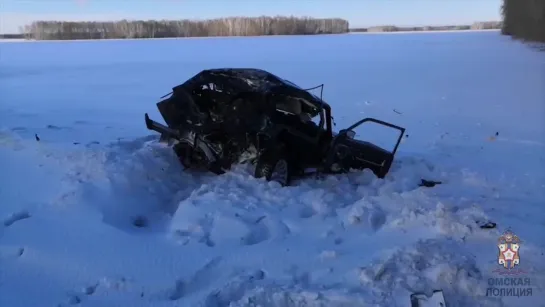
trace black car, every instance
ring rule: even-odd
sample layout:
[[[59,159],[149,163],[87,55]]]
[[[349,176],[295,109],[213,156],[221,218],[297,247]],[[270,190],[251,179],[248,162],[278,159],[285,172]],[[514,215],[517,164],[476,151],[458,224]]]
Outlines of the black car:
[[[286,80],[260,69],[226,68],[204,70],[180,85],[174,87],[169,97],[156,104],[167,125],[152,121],[146,113],[145,120],[148,129],[160,132],[161,140],[171,144],[184,167],[201,168],[221,175],[234,164],[249,161],[255,164],[255,176],[277,181],[283,185],[289,185],[291,178],[309,174],[308,169],[322,173],[340,173],[355,169],[370,169],[381,179],[389,170],[405,129],[373,118],[365,118],[338,133],[333,133],[331,109],[322,99]],[[368,142],[354,139],[354,128],[366,122],[371,122],[397,129],[400,134],[392,151],[387,150]]]

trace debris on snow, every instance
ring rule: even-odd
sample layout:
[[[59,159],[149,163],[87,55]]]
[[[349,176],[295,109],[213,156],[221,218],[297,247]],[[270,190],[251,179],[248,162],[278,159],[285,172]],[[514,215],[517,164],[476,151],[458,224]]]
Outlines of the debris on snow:
[[[133,223],[134,226],[140,228],[147,227],[148,225],[148,221],[146,217],[142,216],[136,216],[138,217],[134,218]]]
[[[491,229],[496,228],[496,224],[495,222],[487,221],[486,222],[476,221],[476,222],[482,230],[483,229]]]
[[[446,307],[447,305],[444,298],[443,291],[441,290],[434,290],[431,296],[424,293],[415,293],[411,294],[410,299],[411,303],[411,307]]]
[[[434,187],[435,185],[442,184],[442,182],[440,181],[434,181],[423,179],[421,179],[421,184],[420,182],[419,186],[424,187]]]

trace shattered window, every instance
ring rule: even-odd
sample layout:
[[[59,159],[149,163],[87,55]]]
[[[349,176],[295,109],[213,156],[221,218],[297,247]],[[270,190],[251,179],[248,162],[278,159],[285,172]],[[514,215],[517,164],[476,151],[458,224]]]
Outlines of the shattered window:
[[[276,103],[276,107],[278,111],[280,111],[296,115],[298,115],[302,112],[301,103],[298,99],[288,98],[290,97],[286,97]]]

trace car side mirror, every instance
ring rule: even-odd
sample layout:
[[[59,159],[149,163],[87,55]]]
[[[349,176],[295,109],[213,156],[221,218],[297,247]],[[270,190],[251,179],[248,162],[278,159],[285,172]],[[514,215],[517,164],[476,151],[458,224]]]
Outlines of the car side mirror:
[[[353,139],[355,137],[356,133],[352,130],[348,130],[346,133],[346,136],[349,138]]]

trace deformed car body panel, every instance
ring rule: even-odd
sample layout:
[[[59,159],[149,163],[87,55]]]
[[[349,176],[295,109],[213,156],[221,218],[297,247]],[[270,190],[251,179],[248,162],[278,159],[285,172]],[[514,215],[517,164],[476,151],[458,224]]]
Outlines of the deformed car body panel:
[[[226,110],[237,96],[246,93],[258,93],[271,96],[286,96],[301,100],[301,111],[308,114],[312,117],[316,116],[324,106],[324,102],[314,95],[298,87],[292,83],[265,71],[257,69],[236,68],[238,69],[216,69],[204,70],[178,86],[173,87],[171,97],[160,101],[157,105],[166,123],[171,127],[179,125],[181,122],[189,120],[191,125],[195,126],[202,125],[209,125],[213,122],[221,122],[225,121]],[[258,113],[267,113],[272,111],[274,107],[263,100],[254,101],[255,105],[251,106]]]
[[[218,174],[222,173],[239,160],[240,156],[251,148],[255,149],[256,159],[276,148],[282,148],[283,155],[290,163],[292,172],[300,173],[307,168],[315,168],[324,173],[338,172],[337,167],[342,170],[370,168],[377,176],[382,177],[387,173],[404,132],[403,128],[371,118],[364,119],[337,134],[332,131],[331,107],[320,98],[292,83],[264,70],[249,68],[223,68],[204,70],[181,84],[173,87],[171,95],[156,104],[167,125],[163,125],[151,120],[147,114],[145,119],[147,128],[161,133],[161,139],[174,143],[174,150],[186,167],[198,165]],[[351,138],[348,132],[355,127],[369,121],[397,129],[401,134],[392,153],[373,144]],[[314,123],[310,119],[319,116],[319,124]]]
[[[225,93],[224,97],[228,95],[232,97],[240,93],[246,92],[269,93],[289,96],[303,99],[307,102],[302,107],[304,112],[309,114],[313,117],[317,115],[320,111],[324,103],[321,98],[319,98],[291,82],[277,76],[264,70],[252,68],[220,68],[214,69],[204,70],[185,82],[173,88],[173,93],[182,89],[189,93],[202,89],[203,86],[208,86],[209,90],[213,87],[220,87],[213,90]]]

